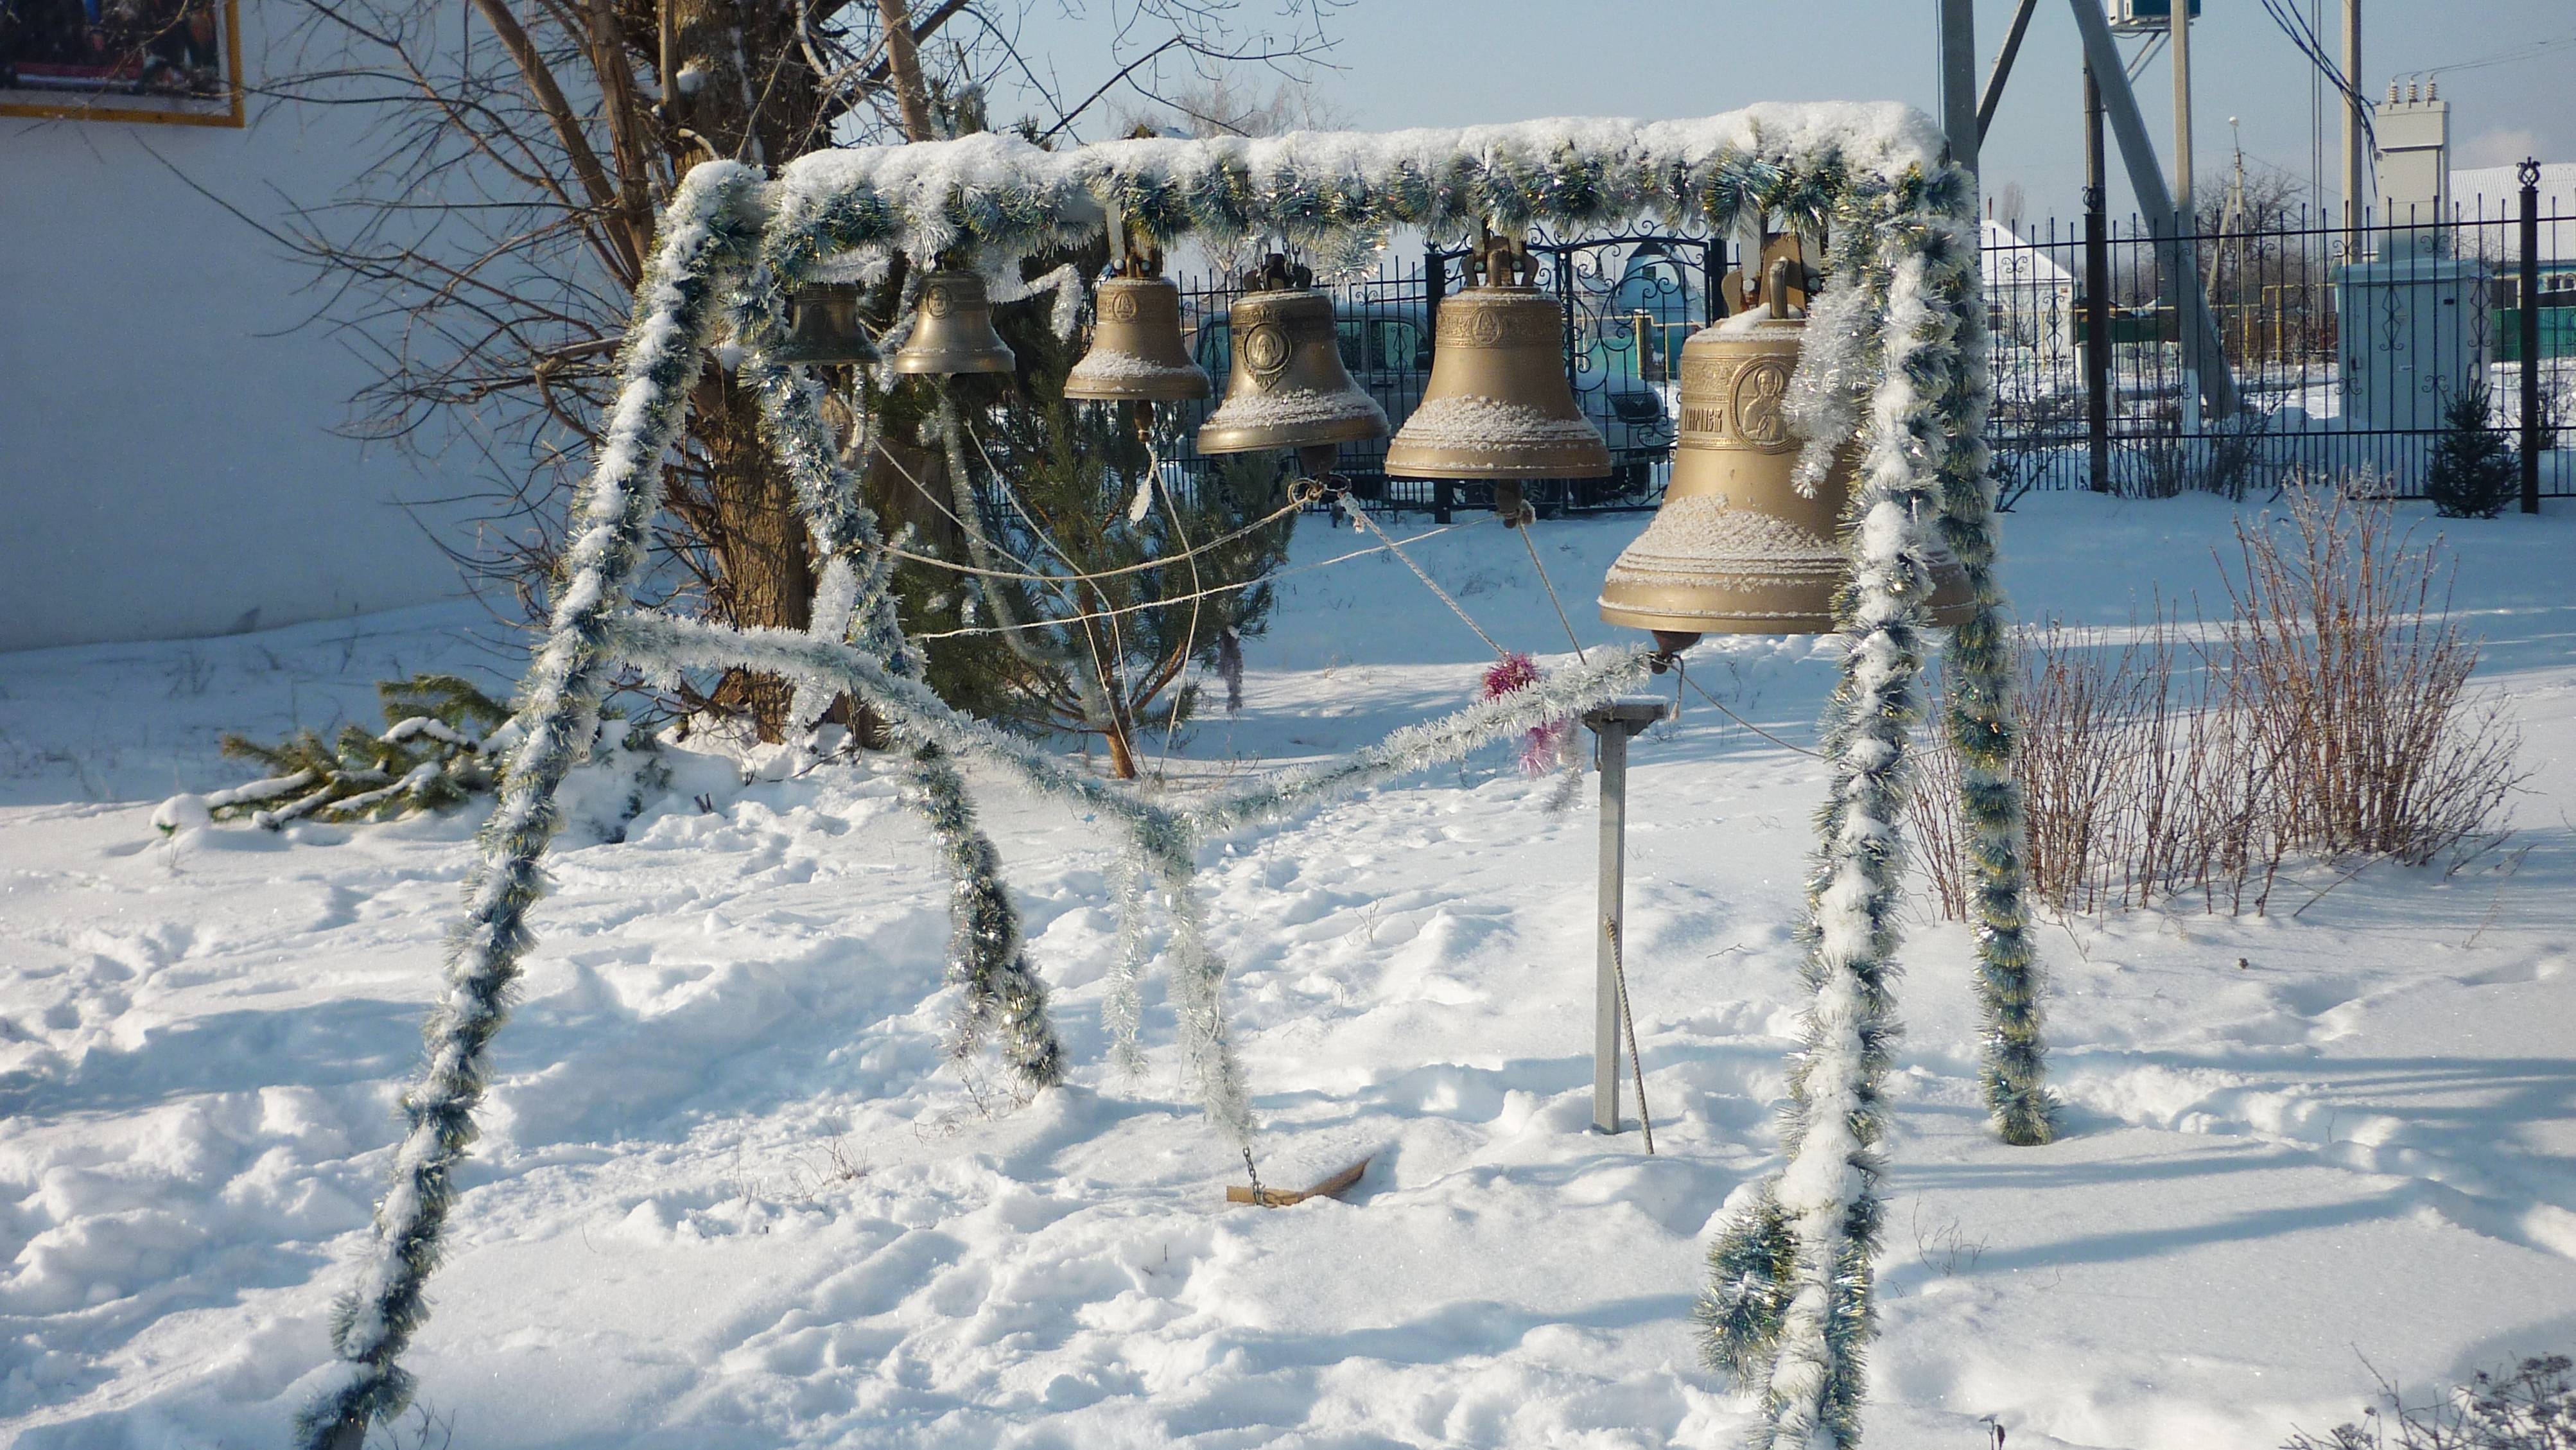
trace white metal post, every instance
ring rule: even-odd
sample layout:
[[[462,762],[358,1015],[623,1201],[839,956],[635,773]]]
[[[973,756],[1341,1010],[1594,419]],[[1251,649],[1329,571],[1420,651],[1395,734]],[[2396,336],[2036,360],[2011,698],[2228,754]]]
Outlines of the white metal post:
[[[1671,714],[1671,702],[1649,697],[1624,697],[1585,713],[1582,723],[1596,734],[1600,777],[1600,823],[1596,931],[1596,985],[1594,1130],[1606,1134],[1621,1133],[1620,1096],[1622,1021],[1619,950],[1624,937],[1624,859],[1626,762],[1628,739]]]

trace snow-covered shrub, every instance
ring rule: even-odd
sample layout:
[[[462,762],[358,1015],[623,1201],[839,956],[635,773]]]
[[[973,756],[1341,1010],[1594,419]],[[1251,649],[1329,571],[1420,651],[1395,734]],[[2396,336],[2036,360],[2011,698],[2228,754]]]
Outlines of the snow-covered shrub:
[[[2323,1439],[2300,1432],[2284,1443],[2282,1450],[2490,1450],[2576,1450],[2576,1363],[2562,1355],[2525,1358],[2512,1373],[2499,1377],[2482,1372],[2430,1404],[2410,1406],[2383,1380],[2381,1397],[2386,1413],[2376,1405],[2364,1410],[2362,1420],[2338,1425]]]
[[[2051,625],[2022,632],[2017,657],[2029,879],[2034,893],[2058,911],[2090,913],[2197,894],[2206,910],[2262,908],[2288,846],[2266,801],[2280,764],[2185,638],[2178,621],[2162,612],[2123,642],[2106,631]],[[1922,782],[1910,806],[1934,894],[1945,917],[1966,920],[1971,894],[1956,800],[1956,757],[1938,747],[1926,753]]]

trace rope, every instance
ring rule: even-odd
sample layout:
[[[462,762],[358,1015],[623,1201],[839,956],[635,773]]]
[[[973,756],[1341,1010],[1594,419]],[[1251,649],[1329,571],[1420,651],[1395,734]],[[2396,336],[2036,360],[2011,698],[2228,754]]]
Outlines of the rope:
[[[911,634],[909,638],[917,641],[1000,633],[1010,629],[1053,627],[1158,609],[1177,607],[1197,599],[1247,590],[1295,574],[1330,567],[1356,558],[1396,550],[1396,541],[1391,541],[1351,551],[1321,561],[1283,568],[1247,581],[1212,586],[1189,595],[1116,607],[1112,609],[1055,619],[1002,626],[975,626],[940,632]],[[1429,530],[1406,538],[1405,543],[1418,542],[1489,520],[1479,519]]]
[[[1686,669],[1677,671],[1677,678],[1714,708],[1749,731],[1771,742],[1795,753],[1818,759],[1824,758],[1816,751],[1786,741],[1739,715],[1689,679]]]
[[[1577,653],[1579,662],[1589,663],[1584,648],[1575,631],[1538,553],[1529,526],[1525,523],[1516,530],[1521,534],[1534,566],[1558,617]]]
[[[1602,919],[1612,953],[1618,1008],[1625,1035],[1637,1097],[1645,1150],[1651,1156],[1655,1153],[1651,1119],[1624,969],[1624,957],[1619,924],[1615,918],[1605,914]]]
[[[1366,511],[1355,498],[1345,493],[1341,500],[1343,506],[1358,526],[1379,537],[1427,588],[1445,604],[1501,659],[1508,660],[1511,655],[1501,646],[1443,589],[1367,516]]]

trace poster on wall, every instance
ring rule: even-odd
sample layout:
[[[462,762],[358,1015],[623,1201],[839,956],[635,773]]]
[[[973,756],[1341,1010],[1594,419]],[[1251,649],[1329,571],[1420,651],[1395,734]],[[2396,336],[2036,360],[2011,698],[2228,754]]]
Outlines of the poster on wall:
[[[233,126],[243,124],[237,0],[0,0],[0,115]]]

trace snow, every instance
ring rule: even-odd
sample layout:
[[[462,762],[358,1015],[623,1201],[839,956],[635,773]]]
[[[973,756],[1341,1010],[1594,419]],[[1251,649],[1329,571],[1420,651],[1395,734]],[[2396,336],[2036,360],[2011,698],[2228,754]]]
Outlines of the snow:
[[[614,845],[565,836],[463,1190],[412,1365],[425,1400],[473,1446],[1735,1445],[1759,1411],[1698,1365],[1687,1308],[1727,1195],[1779,1166],[1774,1109],[1806,996],[1791,935],[1823,770],[1686,696],[1683,717],[1632,746],[1628,963],[1660,1153],[1589,1133],[1592,813],[1546,814],[1508,751],[1209,844],[1200,876],[1256,1112],[1264,1183],[1298,1187],[1373,1152],[1351,1200],[1266,1212],[1220,1206],[1243,1167],[1197,1114],[1160,971],[1145,973],[1142,1077],[1110,1067],[1119,944],[1097,826],[978,778],[1070,1054],[1072,1085],[1021,1109],[943,1066],[945,886],[888,768],[750,780],[718,758],[672,750],[676,781]],[[1873,1444],[1978,1445],[1993,1414],[2019,1449],[2263,1446],[2353,1415],[2379,1366],[2415,1390],[2576,1335],[2574,844],[2576,675],[2563,575],[2576,509],[2546,517],[2443,525],[2465,560],[2457,598],[2528,741],[2517,851],[2464,872],[2308,870],[2266,921],[2153,912],[2046,926],[2053,1068],[2069,1132],[2051,1148],[2002,1148],[1983,1125],[1968,933],[1908,908],[1869,1425]],[[153,802],[242,784],[214,736],[374,720],[373,679],[447,668],[505,687],[525,653],[472,635],[479,613],[444,606],[215,640],[0,654],[0,942],[0,1438],[32,1449],[273,1444],[324,1373],[328,1306],[361,1261],[478,813],[368,827],[153,824]],[[1168,769],[1177,792],[1238,785],[1249,763],[1321,760],[1472,699],[1491,654],[1389,558],[1285,576],[1271,634],[1246,641],[1246,709],[1202,722]],[[2006,577],[2023,615],[2124,627],[2156,594],[2216,609],[2227,505],[2036,495],[2005,517]],[[1485,523],[1410,548],[1495,637],[1559,670],[1574,661],[1518,538]],[[1701,645],[1690,677],[1764,730],[1805,745],[1836,661],[1823,642],[1750,638]],[[1558,591],[1582,599],[1643,518],[1542,522],[1533,536]],[[1355,547],[1310,517],[1295,563]],[[1586,644],[1633,642],[1578,613]]]
[[[1417,446],[1452,448],[1497,446],[1506,441],[1530,446],[1598,442],[1601,434],[1579,413],[1571,418],[1555,417],[1529,404],[1473,394],[1457,394],[1425,400],[1408,418],[1403,431],[1405,440]]]

